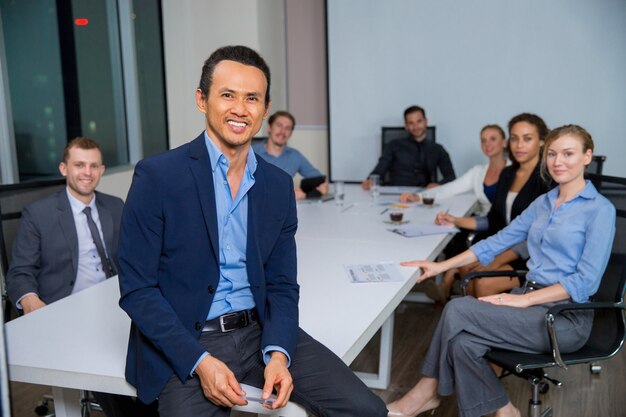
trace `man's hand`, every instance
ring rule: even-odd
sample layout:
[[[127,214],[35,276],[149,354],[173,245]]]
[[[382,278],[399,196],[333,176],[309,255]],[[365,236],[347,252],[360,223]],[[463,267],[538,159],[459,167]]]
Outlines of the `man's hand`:
[[[402,193],[400,196],[400,202],[402,203],[419,202],[420,198],[419,194],[407,193]]]
[[[24,297],[20,301],[21,305],[25,314],[29,314],[31,312],[39,309],[47,305],[35,294],[31,294]]]
[[[329,189],[328,183],[326,180],[325,182],[316,187],[316,190],[320,192],[323,196],[324,195],[328,194],[328,187]]]
[[[233,372],[221,361],[210,355],[204,357],[197,367],[195,371],[199,378],[205,397],[216,405],[231,408],[236,405],[245,405],[246,401],[244,398],[246,394],[242,389],[235,377]]]
[[[426,185],[427,190],[428,189],[435,188],[441,185],[438,183],[432,182],[434,183],[430,183]]]
[[[369,190],[371,186],[371,183],[369,179],[365,179],[361,184],[362,188],[365,190]]]
[[[262,399],[269,399],[274,388],[276,391],[276,399],[272,405],[267,404],[263,404],[264,407],[272,409],[284,407],[288,403],[293,387],[293,381],[290,373],[287,367],[288,359],[286,355],[278,350],[271,353],[271,358],[267,364],[264,371],[265,382],[262,394]]]

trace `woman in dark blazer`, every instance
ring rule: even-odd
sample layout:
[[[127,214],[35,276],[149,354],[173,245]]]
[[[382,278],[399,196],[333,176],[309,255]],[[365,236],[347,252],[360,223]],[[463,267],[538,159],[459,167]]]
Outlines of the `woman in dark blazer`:
[[[437,213],[436,224],[448,224],[464,229],[477,231],[479,239],[493,235],[506,226],[540,195],[552,188],[540,176],[541,149],[549,130],[543,119],[536,115],[528,113],[522,113],[512,118],[508,123],[509,137],[509,152],[513,162],[501,172],[493,204],[487,216],[456,217],[444,212]],[[490,264],[483,266],[477,261],[459,269],[454,269],[447,272],[441,285],[441,296],[447,298],[456,274],[464,275],[470,272],[485,270],[505,270],[525,268],[525,261],[528,256],[525,242],[500,254]],[[478,297],[501,292],[520,286],[519,278],[500,277],[502,278],[477,279],[471,282],[467,289],[468,294]]]

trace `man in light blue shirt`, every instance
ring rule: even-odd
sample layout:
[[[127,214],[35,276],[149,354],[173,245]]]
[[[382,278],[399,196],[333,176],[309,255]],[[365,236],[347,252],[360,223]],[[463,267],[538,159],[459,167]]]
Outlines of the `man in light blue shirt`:
[[[287,146],[289,140],[295,127],[295,119],[293,115],[286,111],[277,111],[269,117],[267,129],[268,139],[261,143],[253,145],[253,150],[266,161],[280,168],[293,177],[298,173],[304,178],[318,177],[324,175],[310,163],[302,153],[295,149]],[[325,182],[316,188],[323,195],[327,194],[328,190],[328,183]],[[299,187],[295,187],[296,199],[303,199],[307,196]]]

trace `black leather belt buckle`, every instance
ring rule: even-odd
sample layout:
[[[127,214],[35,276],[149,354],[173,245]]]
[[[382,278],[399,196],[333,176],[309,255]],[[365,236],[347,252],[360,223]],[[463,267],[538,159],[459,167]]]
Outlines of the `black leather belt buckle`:
[[[247,311],[240,311],[242,312],[237,312],[225,314],[219,317],[220,329],[223,333],[228,332],[244,327],[245,327],[249,324]]]

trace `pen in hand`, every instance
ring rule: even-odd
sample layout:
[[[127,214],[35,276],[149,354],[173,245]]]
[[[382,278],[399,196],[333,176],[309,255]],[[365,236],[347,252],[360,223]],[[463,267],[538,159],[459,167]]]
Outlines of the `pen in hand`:
[[[449,209],[448,207],[445,211],[441,212],[436,216],[435,223],[439,225],[448,225],[450,222],[447,221],[447,216],[449,213]]]

